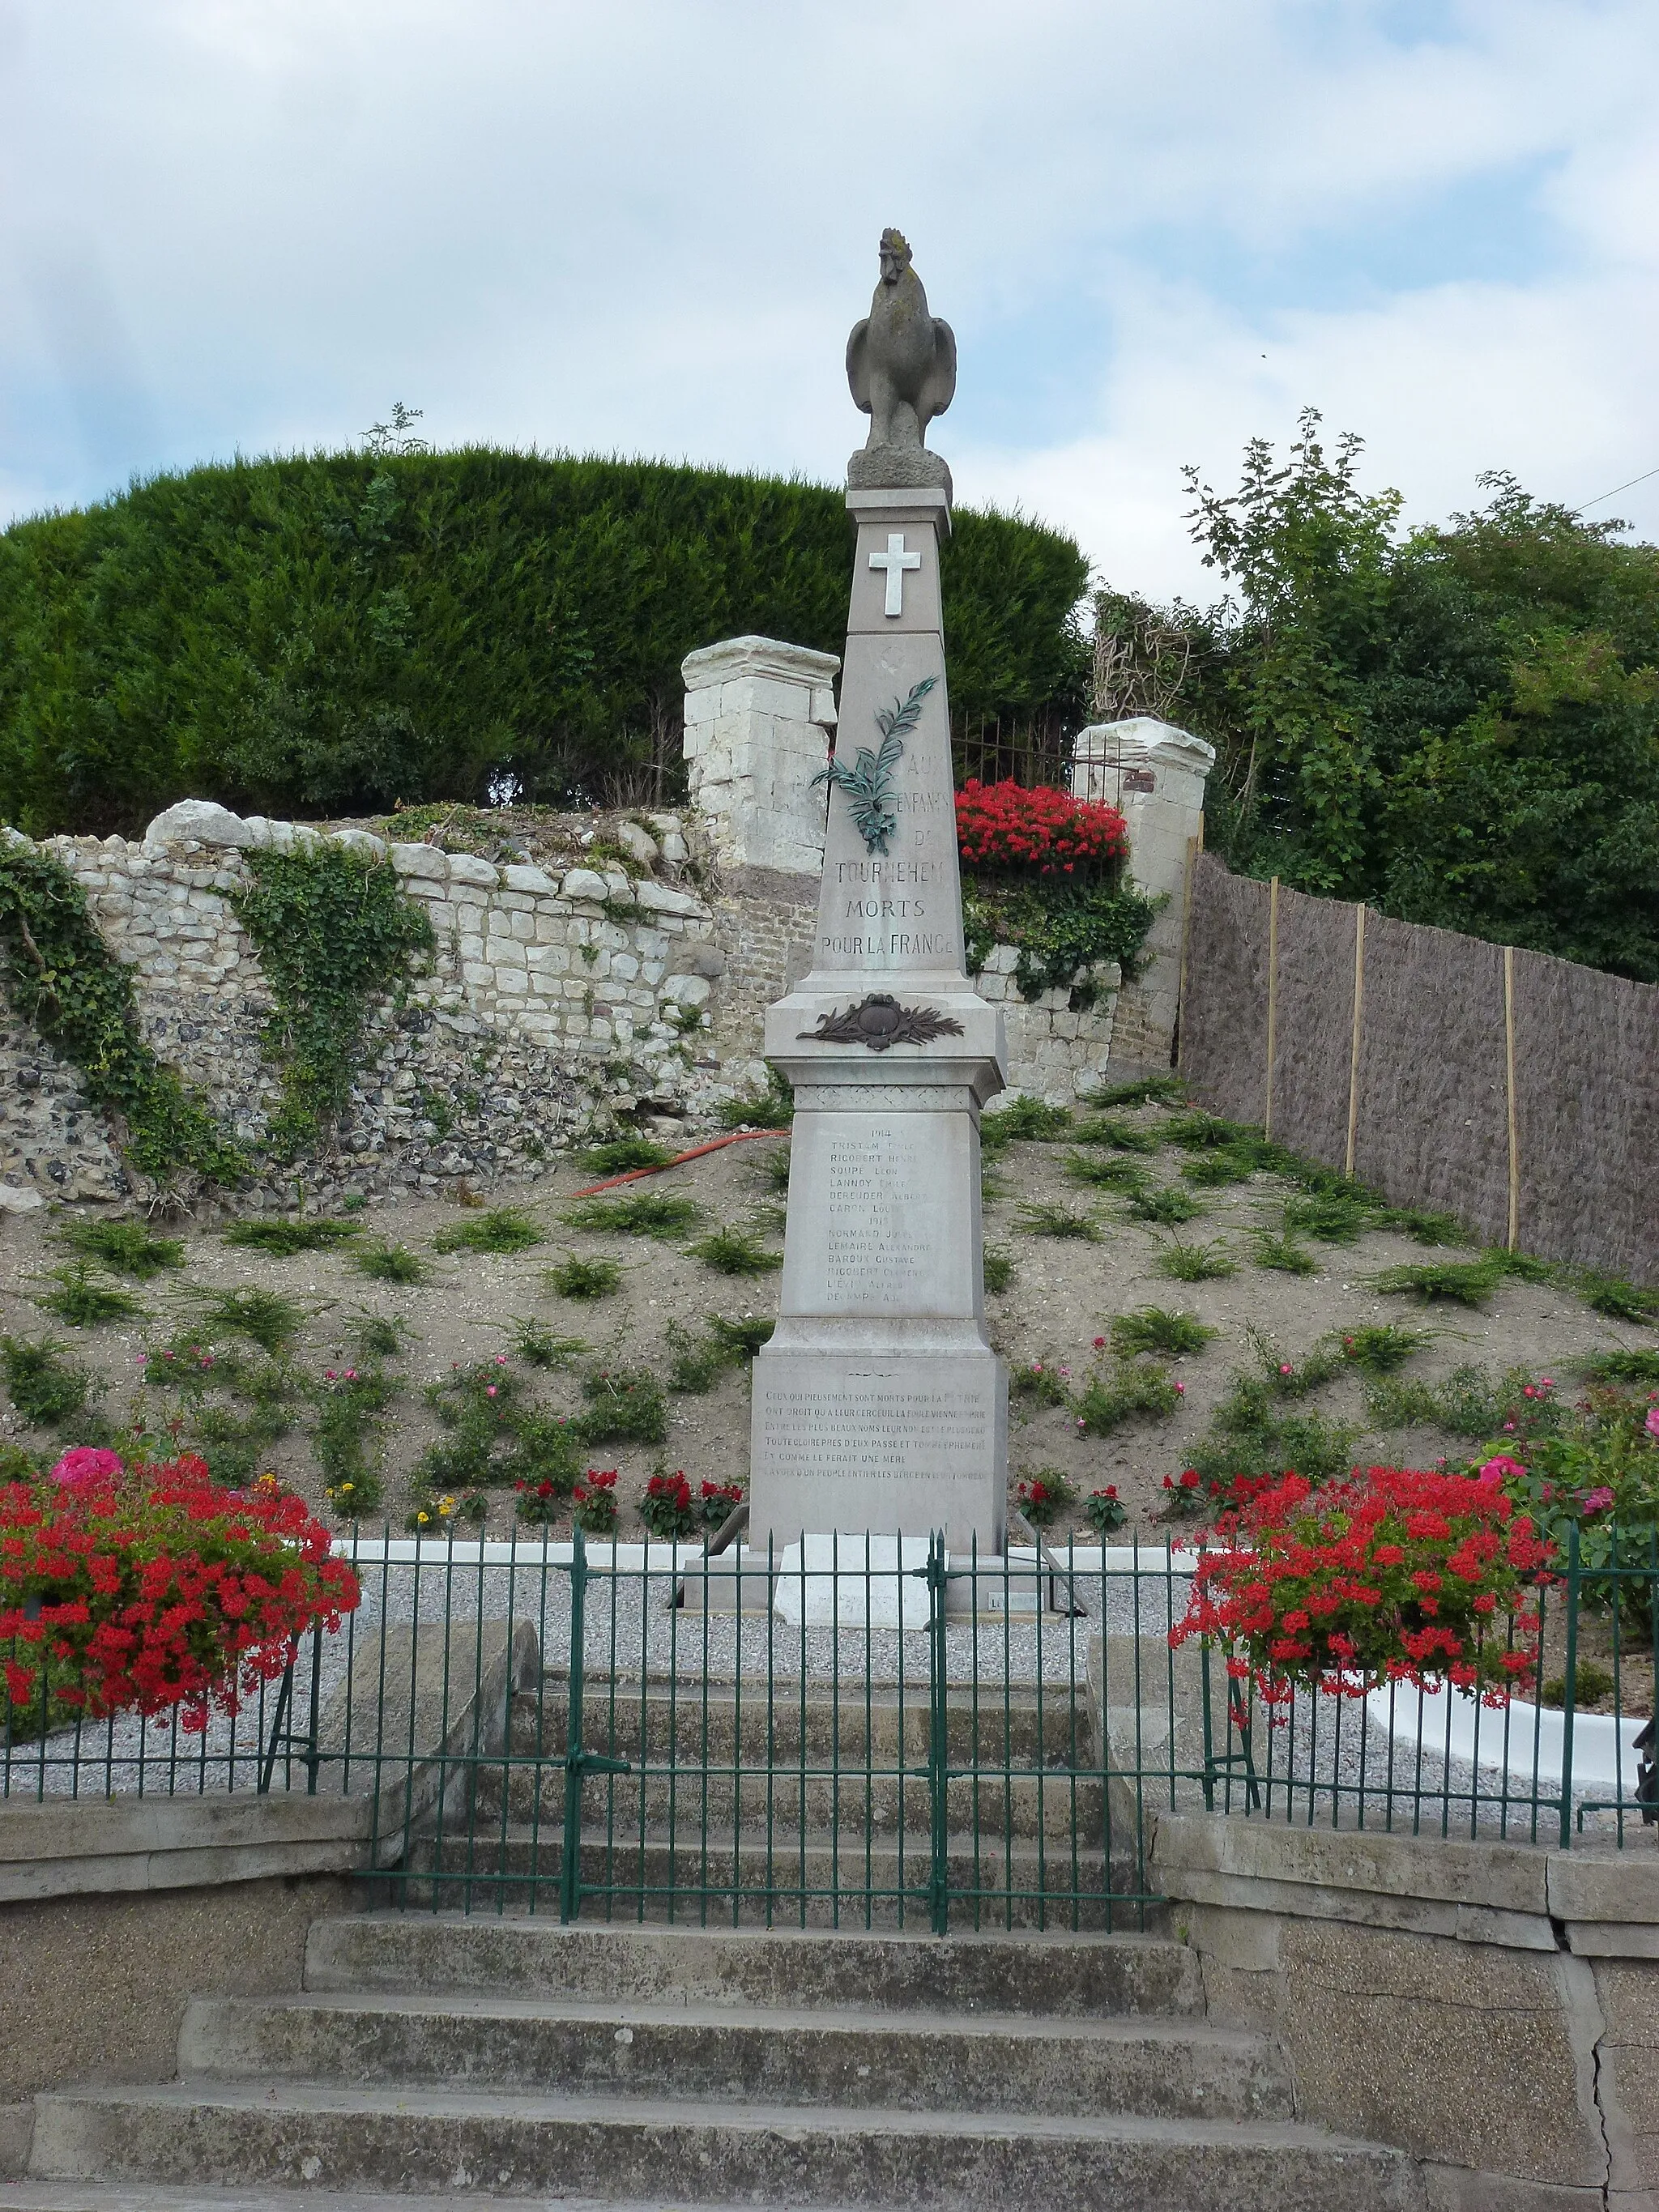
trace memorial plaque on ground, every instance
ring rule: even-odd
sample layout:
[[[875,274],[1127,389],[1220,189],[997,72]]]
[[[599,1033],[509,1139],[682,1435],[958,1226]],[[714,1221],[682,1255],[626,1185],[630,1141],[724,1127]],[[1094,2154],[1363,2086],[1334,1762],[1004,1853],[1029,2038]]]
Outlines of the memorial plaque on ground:
[[[1001,1016],[975,991],[965,971],[938,555],[950,525],[950,472],[923,441],[955,389],[955,347],[947,326],[932,319],[902,238],[885,233],[872,316],[854,331],[847,362],[854,398],[872,416],[870,441],[849,466],[848,504],[858,528],[835,759],[823,776],[830,805],[813,969],[767,1016],[767,1054],[795,1085],[796,1108],[780,1322],[754,1369],[750,1543],[829,1532],[945,1533],[952,1547],[1000,1551],[1006,1500],[1006,1376],[983,1327],[979,1110],[1006,1081]]]

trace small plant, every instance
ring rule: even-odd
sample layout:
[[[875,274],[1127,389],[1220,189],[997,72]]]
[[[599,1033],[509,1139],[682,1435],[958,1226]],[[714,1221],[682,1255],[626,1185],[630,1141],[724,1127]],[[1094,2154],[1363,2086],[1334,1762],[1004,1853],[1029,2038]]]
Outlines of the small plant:
[[[1167,1419],[1178,1410],[1185,1386],[1171,1379],[1165,1367],[1153,1358],[1117,1362],[1104,1376],[1097,1372],[1074,1401],[1079,1431],[1103,1435],[1136,1418]]]
[[[1269,1389],[1279,1397],[1304,1396],[1326,1384],[1340,1373],[1345,1364],[1343,1355],[1334,1342],[1325,1339],[1313,1347],[1299,1362],[1285,1358],[1273,1336],[1255,1325],[1246,1325],[1245,1334]]]
[[[1497,1380],[1479,1365],[1464,1365],[1437,1386],[1380,1377],[1367,1392],[1368,1410],[1379,1427],[1390,1427],[1428,1421],[1454,1434],[1474,1439],[1504,1437],[1513,1443],[1557,1428],[1563,1413],[1551,1378],[1533,1379],[1525,1369],[1512,1369]]]
[[[1042,1530],[1052,1527],[1077,1500],[1077,1488],[1061,1469],[1046,1466],[1019,1480],[1016,1491],[1016,1506],[1035,1529]]]
[[[1112,1351],[1127,1358],[1147,1353],[1173,1359],[1200,1352],[1219,1332],[1203,1322],[1194,1314],[1147,1305],[1113,1318],[1109,1331]]]
[[[0,1335],[0,1369],[15,1407],[29,1425],[55,1427],[84,1410],[92,1380],[87,1371],[64,1358],[66,1346],[55,1340],[27,1340]]]
[[[1250,1152],[1241,1148],[1225,1146],[1205,1152],[1185,1163],[1181,1170],[1183,1178],[1200,1187],[1216,1187],[1248,1181],[1255,1171],[1259,1163]]]
[[[434,1536],[453,1540],[457,1528],[469,1520],[482,1523],[488,1516],[488,1500],[477,1492],[459,1494],[448,1492],[434,1495],[412,1507],[404,1523],[408,1530],[417,1536]]]
[[[1067,1134],[1072,1119],[1068,1109],[1050,1105],[1038,1097],[1023,1095],[1000,1109],[981,1115],[981,1146],[988,1142],[993,1152],[1003,1148],[1010,1141],[1053,1141]]]
[[[464,1367],[456,1362],[446,1377],[426,1387],[423,1395],[449,1437],[428,1448],[413,1471],[416,1485],[436,1494],[462,1492],[512,1478],[504,1455],[516,1442],[520,1421],[526,1417],[522,1385],[504,1353]]]
[[[793,1119],[794,1105],[793,1088],[775,1068],[768,1068],[768,1088],[763,1094],[742,1096],[720,1103],[715,1116],[721,1127],[733,1130],[744,1128],[773,1129],[787,1127]]]
[[[744,1501],[744,1487],[738,1481],[715,1483],[703,1480],[696,1504],[699,1522],[711,1537],[719,1530]]]
[[[326,1371],[312,1446],[324,1475],[327,1499],[342,1519],[358,1520],[380,1510],[381,1498],[379,1463],[385,1432],[385,1416],[400,1386],[375,1369]]]
[[[647,1236],[672,1242],[685,1235],[702,1218],[701,1209],[690,1197],[641,1192],[616,1199],[596,1198],[576,1201],[566,1208],[562,1218],[569,1226],[588,1234]]]
[[[77,1327],[94,1327],[115,1320],[131,1318],[143,1311],[140,1302],[130,1293],[100,1281],[92,1275],[84,1259],[70,1267],[55,1270],[51,1279],[57,1286],[35,1297],[34,1303],[58,1318]]]
[[[1369,1376],[1382,1376],[1396,1371],[1434,1340],[1431,1332],[1398,1324],[1364,1326],[1341,1334],[1340,1350],[1344,1358]]]
[[[1589,1382],[1607,1384],[1659,1385],[1659,1351],[1640,1350],[1619,1350],[1598,1355],[1585,1364],[1583,1371]]]
[[[1041,1359],[1018,1364],[1011,1370],[1010,1386],[1014,1396],[1032,1398],[1043,1406],[1060,1406],[1069,1402],[1070,1368]]]
[[[1194,1484],[1165,1485],[1167,1505],[1194,1510],[1237,1504],[1255,1487],[1293,1469],[1315,1481],[1329,1480],[1348,1471],[1356,1428],[1331,1422],[1314,1412],[1293,1413],[1282,1410],[1283,1391],[1275,1385],[1286,1378],[1244,1370],[1235,1374],[1230,1391],[1217,1407],[1204,1437],[1192,1452]],[[1171,1488],[1194,1491],[1192,1498],[1171,1498]]]
[[[731,1346],[711,1336],[699,1342],[672,1323],[667,1336],[675,1355],[667,1385],[671,1392],[684,1395],[703,1395],[711,1389],[739,1355]]]
[[[1171,1227],[1201,1217],[1206,1209],[1188,1193],[1173,1186],[1157,1186],[1130,1191],[1127,1197],[1127,1213],[1136,1219]]]
[[[397,1357],[403,1350],[409,1333],[406,1323],[399,1317],[389,1318],[366,1312],[349,1328],[345,1337],[360,1361],[369,1363]]]
[[[487,1210],[474,1218],[441,1230],[433,1239],[434,1250],[447,1255],[462,1249],[483,1255],[514,1255],[545,1241],[543,1231],[534,1219],[518,1207],[507,1206]]]
[[[1485,1255],[1504,1275],[1534,1285],[1545,1285],[1554,1284],[1561,1279],[1563,1270],[1553,1263],[1522,1251],[1493,1247]]]
[[[111,1271],[148,1281],[157,1273],[183,1267],[185,1249],[181,1240],[155,1237],[139,1223],[120,1220],[76,1220],[70,1221],[57,1235],[57,1240],[87,1259],[98,1261]]]
[[[1286,1231],[1310,1236],[1322,1242],[1346,1244],[1355,1243],[1361,1234],[1374,1224],[1376,1212],[1369,1201],[1344,1193],[1305,1194],[1286,1200],[1283,1212]]]
[[[587,1348],[582,1339],[570,1336],[556,1336],[534,1318],[515,1318],[512,1324],[511,1343],[515,1355],[528,1364],[543,1370],[568,1368]]]
[[[667,1409],[661,1387],[650,1371],[644,1369],[608,1368],[591,1370],[583,1378],[582,1388],[586,1409],[579,1420],[581,1435],[588,1441],[634,1441],[657,1444],[665,1437]]]
[[[1201,1109],[1194,1109],[1183,1115],[1171,1116],[1163,1126],[1159,1133],[1163,1140],[1185,1150],[1230,1149],[1260,1136],[1260,1133],[1243,1124],[1231,1122]]]
[[[1659,1321],[1659,1291],[1640,1288],[1623,1279],[1590,1269],[1575,1270],[1571,1279],[1577,1295],[1595,1311],[1607,1317],[1639,1325],[1650,1325]]]
[[[1068,1152],[1063,1157],[1066,1171],[1072,1179],[1091,1185],[1135,1194],[1146,1187],[1146,1170],[1135,1161],[1128,1158]]]
[[[1399,1230],[1424,1246],[1466,1246],[1479,1241],[1468,1232],[1455,1215],[1447,1212],[1413,1207],[1387,1207],[1377,1216],[1377,1225]]]
[[[258,1250],[276,1257],[289,1257],[301,1253],[330,1249],[361,1234],[361,1224],[322,1218],[281,1218],[252,1219],[234,1223],[225,1232],[225,1242],[236,1247]]]
[[[1372,1287],[1383,1296],[1412,1296],[1425,1303],[1457,1303],[1471,1308],[1483,1307],[1497,1288],[1505,1271],[1486,1256],[1470,1262],[1432,1262],[1388,1269],[1372,1279]]]
[[[1100,1225],[1092,1216],[1075,1212],[1056,1203],[1035,1203],[1024,1206],[1019,1209],[1018,1225],[1024,1234],[1062,1240],[1101,1241]]]
[[[748,1313],[730,1320],[715,1315],[708,1317],[707,1326],[713,1335],[742,1358],[753,1359],[775,1333],[776,1323],[773,1317]]]
[[[1085,1501],[1083,1510],[1085,1520],[1091,1529],[1103,1538],[1123,1526],[1127,1517],[1126,1510],[1119,1497],[1117,1485],[1108,1485],[1091,1492]]]
[[[659,1169],[669,1165],[675,1156],[663,1145],[636,1134],[608,1139],[584,1148],[584,1164],[590,1171],[598,1176],[613,1176],[642,1169]]]
[[[983,1286],[988,1294],[1000,1294],[1006,1291],[1013,1281],[1016,1266],[1013,1255],[1005,1247],[986,1244],[982,1252]]]
[[[727,1224],[689,1249],[704,1264],[727,1276],[752,1277],[774,1271],[782,1265],[782,1255],[763,1245],[754,1235]]]
[[[1119,1152],[1147,1154],[1158,1150],[1160,1138],[1156,1131],[1145,1128],[1115,1116],[1085,1118],[1072,1133],[1075,1142],[1106,1146]]]
[[[1316,1257],[1289,1235],[1277,1236],[1263,1231],[1256,1234],[1253,1241],[1252,1255],[1255,1264],[1262,1267],[1305,1278],[1318,1273],[1320,1263]]]
[[[561,1486],[550,1477],[544,1476],[533,1480],[520,1478],[516,1483],[516,1518],[528,1525],[545,1527],[561,1519],[568,1506],[574,1483]]]
[[[1614,1671],[1594,1660],[1578,1660],[1573,1674],[1573,1704],[1579,1710],[1595,1710],[1613,1697],[1616,1683]],[[1560,1710],[1567,1704],[1567,1680],[1565,1674],[1546,1679],[1540,1692],[1540,1702],[1546,1707]]]
[[[574,1301],[594,1302],[615,1293],[622,1283],[623,1269],[619,1262],[602,1258],[585,1258],[573,1254],[544,1271],[543,1280],[557,1295]]]
[[[352,1250],[348,1256],[351,1266],[368,1279],[394,1285],[410,1286],[425,1283],[430,1273],[428,1265],[422,1258],[400,1243],[384,1243]]]
[[[574,1487],[573,1497],[573,1516],[576,1525],[587,1535],[615,1535],[619,1515],[615,1492],[619,1469],[586,1470]]]
[[[1236,1273],[1236,1265],[1221,1241],[1188,1246],[1172,1239],[1158,1254],[1156,1263],[1159,1272],[1173,1279],[1189,1283],[1224,1279]]]
[[[786,1197],[789,1188],[791,1170],[791,1150],[788,1146],[780,1145],[766,1152],[757,1164],[760,1180],[766,1188],[780,1197]]]
[[[637,1510],[648,1534],[662,1541],[678,1542],[690,1537],[698,1526],[699,1517],[689,1483],[682,1469],[671,1474],[658,1473],[650,1477],[637,1503]]]
[[[288,1351],[307,1317],[306,1310],[295,1300],[279,1293],[252,1286],[244,1286],[204,1297],[199,1304],[199,1327],[207,1335],[232,1334],[242,1336],[274,1358]]]
[[[1183,1101],[1186,1095],[1184,1082],[1176,1076],[1155,1076],[1133,1079],[1101,1088],[1091,1095],[1087,1103],[1102,1109],[1125,1109],[1152,1103],[1171,1104]]]

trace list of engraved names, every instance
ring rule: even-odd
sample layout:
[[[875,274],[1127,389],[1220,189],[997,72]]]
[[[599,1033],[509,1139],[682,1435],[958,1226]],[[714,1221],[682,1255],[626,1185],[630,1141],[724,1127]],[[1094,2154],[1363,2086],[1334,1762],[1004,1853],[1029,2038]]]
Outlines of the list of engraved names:
[[[878,1310],[903,1310],[910,1294],[932,1283],[935,1247],[926,1211],[914,1201],[924,1177],[922,1141],[914,1116],[846,1117],[854,1127],[835,1129],[827,1140],[826,1290],[836,1304]]]

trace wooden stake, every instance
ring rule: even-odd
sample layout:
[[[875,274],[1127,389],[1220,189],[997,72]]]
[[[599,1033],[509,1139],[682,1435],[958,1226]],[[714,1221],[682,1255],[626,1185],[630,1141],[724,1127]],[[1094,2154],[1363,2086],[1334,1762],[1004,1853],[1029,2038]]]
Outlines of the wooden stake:
[[[1352,1178],[1354,1170],[1358,1103],[1358,1085],[1364,994],[1364,963],[1365,908],[1363,902],[1356,906],[1354,971],[1350,1086],[1345,1174]]]
[[[1264,1118],[1264,1138],[1271,1138],[1272,1130],[1276,1035],[1276,1001],[1278,923],[1280,879],[1276,876],[1270,879],[1267,989],[1266,1097]]]
[[[1519,1248],[1519,1172],[1514,1004],[1514,947],[1504,946],[1504,968],[1509,1185],[1508,1248],[1513,1251]]]

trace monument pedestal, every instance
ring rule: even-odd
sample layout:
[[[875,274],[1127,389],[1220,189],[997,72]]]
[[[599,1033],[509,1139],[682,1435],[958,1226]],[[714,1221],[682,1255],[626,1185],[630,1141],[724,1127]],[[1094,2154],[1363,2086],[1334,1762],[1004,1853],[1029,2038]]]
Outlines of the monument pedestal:
[[[859,530],[814,963],[800,986],[768,1011],[765,1053],[795,1086],[795,1112],[780,1321],[753,1367],[750,1544],[759,1548],[830,1531],[921,1535],[942,1528],[952,1549],[1000,1552],[1006,1508],[1006,1376],[984,1332],[978,1122],[980,1109],[1006,1082],[1001,1015],[975,992],[965,971],[938,569],[939,538],[950,524],[943,491],[887,486],[848,493]]]

